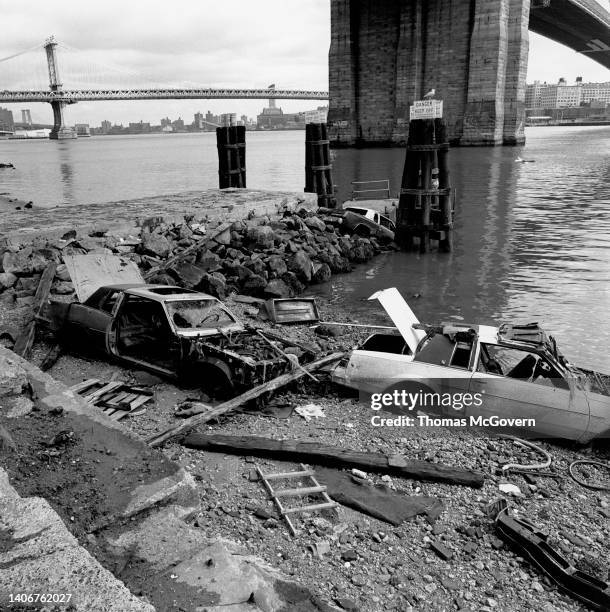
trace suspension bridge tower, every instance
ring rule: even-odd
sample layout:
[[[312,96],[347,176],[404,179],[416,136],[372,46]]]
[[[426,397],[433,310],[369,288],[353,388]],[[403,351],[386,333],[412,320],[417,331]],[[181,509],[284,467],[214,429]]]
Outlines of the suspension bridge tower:
[[[64,112],[64,106],[73,102],[62,97],[62,85],[59,74],[57,55],[57,43],[52,35],[45,43],[45,47],[48,67],[50,90],[55,93],[57,97],[51,102],[54,119],[54,125],[49,135],[49,139],[71,139],[77,137],[75,129],[65,125]]]

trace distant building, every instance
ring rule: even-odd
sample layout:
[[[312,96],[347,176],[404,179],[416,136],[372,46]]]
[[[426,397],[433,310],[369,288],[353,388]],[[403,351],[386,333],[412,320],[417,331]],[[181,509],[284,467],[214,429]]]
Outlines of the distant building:
[[[185,129],[185,124],[183,120],[179,117],[178,119],[170,123],[174,131],[184,131]]]
[[[32,124],[31,111],[28,109],[23,109],[21,110],[22,118],[22,123],[26,125],[27,126],[31,126]]]
[[[101,127],[100,129],[102,134],[107,134],[112,130],[112,126],[111,122],[107,120],[103,120],[101,123]]]
[[[170,118],[166,117],[167,118],[163,118],[160,120],[160,124],[161,128],[164,128],[172,125],[172,122]]]
[[[88,124],[76,124],[75,127],[76,132],[78,137],[84,137],[91,136],[90,127]]]
[[[526,86],[525,105],[527,109],[541,108],[546,109],[575,108],[583,105],[587,105],[595,101],[608,104],[610,100],[610,82],[600,83],[583,83],[582,78],[578,77],[574,85],[568,85],[563,77],[557,84],[541,83],[537,81]]]
[[[11,110],[0,107],[0,131],[7,131],[14,132],[14,124],[13,113]]]
[[[238,124],[237,119],[237,113],[224,113],[220,115],[220,125],[225,126],[232,126]]]
[[[205,126],[205,120],[203,114],[200,112],[198,112],[194,114],[194,120],[193,125],[195,129],[199,130],[203,130]]]
[[[129,132],[134,133],[147,133],[151,132],[151,127],[150,123],[141,121],[140,122],[134,123],[130,122],[128,128]]]
[[[281,108],[278,108],[274,105],[263,109],[261,113],[257,117],[257,127],[261,129],[271,129],[283,127],[286,123],[286,118]]]
[[[321,106],[316,108],[318,109],[298,112],[299,119],[305,123],[327,123],[328,106]]]

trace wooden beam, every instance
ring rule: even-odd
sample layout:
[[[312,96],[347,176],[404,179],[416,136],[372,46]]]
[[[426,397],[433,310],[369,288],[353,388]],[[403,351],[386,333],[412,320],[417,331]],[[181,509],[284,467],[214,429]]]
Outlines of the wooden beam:
[[[211,410],[207,404],[201,404],[201,413],[189,418],[180,425],[149,437],[145,440],[149,445],[155,447],[159,446],[169,439],[186,433],[193,428],[216,418],[228,412],[265,393],[274,391],[303,377],[306,373],[311,372],[331,363],[338,361],[343,357],[345,353],[333,353],[303,367],[303,370],[295,370],[289,373],[281,375],[267,382],[253,388],[238,396],[219,405]],[[191,403],[195,408],[197,403]]]
[[[17,340],[13,349],[14,353],[28,360],[34,342],[37,319],[41,314],[49,295],[51,286],[56,273],[57,263],[50,263],[45,269],[41,277],[34,297],[33,308],[33,317]]]
[[[190,448],[222,453],[263,457],[277,460],[301,462],[338,468],[354,468],[420,480],[436,481],[474,487],[483,487],[484,477],[482,473],[446,465],[387,455],[383,453],[372,453],[321,444],[316,442],[292,440],[276,440],[263,437],[192,433],[182,441],[183,445]]]

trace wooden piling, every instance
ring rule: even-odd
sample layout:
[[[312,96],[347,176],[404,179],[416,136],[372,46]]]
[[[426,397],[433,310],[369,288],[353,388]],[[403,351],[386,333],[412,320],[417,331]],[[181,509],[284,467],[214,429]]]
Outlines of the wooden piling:
[[[221,189],[234,187],[241,188],[246,188],[246,160],[245,137],[245,126],[227,126],[217,128],[216,131],[219,162],[219,188]]]
[[[318,193],[318,205],[322,207],[335,208],[337,204],[334,194],[334,187],[332,177],[330,158],[330,149],[326,123],[308,123],[306,127],[305,176],[305,192]]]
[[[437,241],[439,250],[450,251],[452,247],[451,237],[453,216],[452,197],[447,159],[448,149],[445,124],[442,119],[415,119],[410,122],[409,132],[397,219],[396,241],[405,251],[417,248],[423,253],[430,251],[431,240]],[[437,178],[438,184],[434,182]]]

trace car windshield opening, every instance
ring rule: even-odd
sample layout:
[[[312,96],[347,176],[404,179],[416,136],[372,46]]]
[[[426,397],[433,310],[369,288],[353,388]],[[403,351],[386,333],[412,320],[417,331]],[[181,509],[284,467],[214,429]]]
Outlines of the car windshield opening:
[[[198,299],[196,300],[189,300],[171,301],[167,303],[167,307],[169,318],[178,329],[183,330],[206,329],[213,329],[222,327],[236,323],[236,319],[228,312],[227,312],[217,300],[209,299]]]

